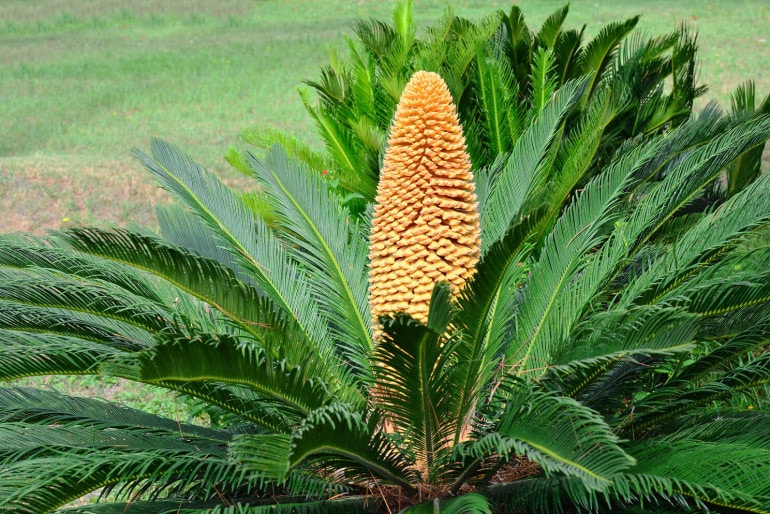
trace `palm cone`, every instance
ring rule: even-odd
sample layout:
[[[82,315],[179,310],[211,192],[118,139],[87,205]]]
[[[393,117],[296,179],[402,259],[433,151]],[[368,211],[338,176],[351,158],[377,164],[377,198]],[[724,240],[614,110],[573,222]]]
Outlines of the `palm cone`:
[[[395,114],[378,186],[370,243],[370,309],[376,325],[378,317],[403,311],[423,323],[427,323],[430,299],[434,285],[438,282],[448,282],[456,296],[473,273],[480,254],[480,232],[478,208],[470,162],[464,137],[450,93],[443,79],[436,73],[417,71],[405,87]]]

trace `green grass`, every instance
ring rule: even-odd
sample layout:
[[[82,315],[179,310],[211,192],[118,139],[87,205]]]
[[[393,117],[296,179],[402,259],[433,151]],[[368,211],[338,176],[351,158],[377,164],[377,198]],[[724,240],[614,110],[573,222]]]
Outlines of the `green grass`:
[[[28,230],[39,232],[69,223],[110,224],[129,222],[153,224],[151,202],[162,201],[129,155],[132,147],[146,147],[149,137],[161,137],[178,144],[203,163],[231,178],[222,156],[230,146],[241,145],[237,134],[251,126],[284,128],[309,140],[316,140],[295,89],[304,78],[316,78],[319,66],[327,61],[326,46],[342,47],[353,16],[390,17],[393,3],[355,0],[224,0],[217,2],[193,1],[105,0],[3,0],[0,5],[0,209],[6,215],[0,230]],[[728,10],[721,1],[689,0],[674,3],[651,0],[635,2],[572,1],[568,25],[587,25],[587,34],[592,35],[605,23],[643,13],[640,30],[656,34],[675,30],[682,19],[701,32],[701,81],[713,86],[708,98],[725,101],[733,88],[745,79],[755,78],[760,93],[770,92],[770,50],[765,29],[770,22],[770,5],[764,0],[732,1]],[[510,5],[510,1],[493,0],[451,2],[458,14],[475,19]],[[562,4],[561,0],[519,1],[532,27]],[[419,24],[433,23],[445,8],[446,1],[415,0],[415,10]]]

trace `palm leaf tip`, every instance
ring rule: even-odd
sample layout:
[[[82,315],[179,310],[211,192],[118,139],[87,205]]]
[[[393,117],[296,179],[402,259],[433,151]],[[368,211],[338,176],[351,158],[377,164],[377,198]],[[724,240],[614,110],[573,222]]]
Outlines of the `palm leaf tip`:
[[[417,71],[405,87],[395,114],[379,181],[370,241],[370,306],[373,319],[397,312],[404,312],[427,324],[431,294],[436,283],[447,281],[456,295],[473,274],[480,255],[480,231],[477,198],[464,136],[448,87],[440,76],[432,72]]]

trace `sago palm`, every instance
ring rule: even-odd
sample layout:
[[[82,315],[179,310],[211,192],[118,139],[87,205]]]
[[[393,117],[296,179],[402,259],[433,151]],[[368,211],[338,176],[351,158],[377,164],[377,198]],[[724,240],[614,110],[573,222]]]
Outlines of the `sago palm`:
[[[689,512],[707,509],[770,513],[770,414],[762,408],[742,409],[756,389],[770,382],[770,356],[761,352],[770,341],[770,249],[752,240],[770,221],[770,176],[766,173],[713,209],[687,211],[737,158],[770,138],[770,116],[750,116],[724,131],[717,115],[690,120],[658,136],[625,142],[598,167],[561,165],[582,158],[583,144],[566,144],[564,128],[589,87],[586,80],[567,81],[529,122],[502,162],[472,171],[449,92],[439,75],[418,71],[406,87],[390,132],[377,199],[353,217],[343,196],[321,175],[275,146],[263,159],[250,155],[243,161],[259,184],[271,219],[173,146],[153,140],[150,154],[136,152],[142,163],[180,203],[159,213],[161,236],[142,229],[72,229],[44,238],[16,234],[0,237],[0,378],[55,374],[116,377],[156,386],[204,404],[220,423],[202,427],[93,399],[76,398],[51,391],[8,386],[0,388],[0,510],[34,513],[57,511],[98,513],[221,512]],[[100,503],[67,509],[68,502],[101,489]]]

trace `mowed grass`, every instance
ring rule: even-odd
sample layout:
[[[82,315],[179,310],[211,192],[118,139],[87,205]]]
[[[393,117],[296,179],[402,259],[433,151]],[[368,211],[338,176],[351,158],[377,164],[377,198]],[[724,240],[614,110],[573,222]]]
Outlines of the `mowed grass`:
[[[42,232],[71,224],[154,224],[153,205],[167,201],[131,156],[132,147],[147,148],[149,137],[160,137],[175,143],[228,180],[238,180],[221,157],[230,146],[243,147],[238,136],[241,130],[258,125],[285,129],[310,141],[317,141],[296,90],[303,79],[317,78],[319,67],[327,61],[326,46],[342,49],[352,19],[361,15],[389,19],[394,3],[371,0],[183,0],[3,0],[0,4],[0,212],[4,213],[0,230]],[[706,98],[726,102],[732,89],[744,80],[753,78],[761,95],[770,92],[770,49],[766,27],[770,25],[770,4],[765,0],[736,0],[730,3],[703,0],[618,2],[573,0],[567,25],[587,25],[586,35],[594,35],[604,23],[642,13],[639,29],[652,35],[675,30],[682,20],[700,32],[701,82],[713,85]],[[452,1],[456,13],[476,20],[498,8],[508,9],[512,2],[499,0]],[[563,2],[559,0],[519,0],[531,27],[536,27]],[[416,19],[421,26],[434,22],[445,9],[447,1],[415,0]]]

